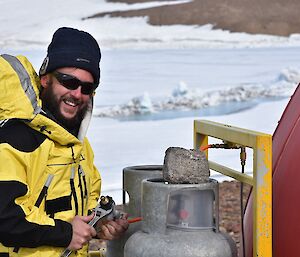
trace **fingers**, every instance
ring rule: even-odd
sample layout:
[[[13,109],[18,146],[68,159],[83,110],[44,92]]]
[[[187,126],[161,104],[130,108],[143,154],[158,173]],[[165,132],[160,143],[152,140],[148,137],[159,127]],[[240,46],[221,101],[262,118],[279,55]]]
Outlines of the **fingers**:
[[[114,228],[111,225],[107,224],[106,224],[101,227],[99,238],[100,237],[101,239],[110,240],[116,239],[115,238],[114,234],[115,234]]]
[[[77,217],[86,223],[87,223],[92,220],[95,215],[93,212],[92,214],[91,214],[87,216],[75,216]]]
[[[109,221],[106,223],[101,225],[100,227],[100,231],[97,235],[99,238],[107,240],[113,240],[118,238],[124,234],[124,233],[128,228],[129,224],[127,220],[125,219],[119,219],[115,221]]]
[[[127,221],[129,214],[127,213],[123,213],[122,215],[122,219],[126,219]]]
[[[129,222],[128,221],[126,217],[126,219],[122,218],[123,219],[119,219],[115,221],[120,227],[121,227],[120,232],[123,232],[127,230],[129,226]]]
[[[99,237],[102,239],[109,240],[113,240],[119,238],[119,236],[115,228],[110,224],[106,224],[101,227],[100,234],[98,234],[98,238]]]
[[[72,222],[72,228],[73,230],[72,239],[68,247],[68,249],[72,250],[76,250],[80,249],[92,239],[92,237],[96,236],[96,232],[94,228],[87,224],[87,222],[91,220],[93,218],[93,214],[88,216],[75,216]]]
[[[90,240],[94,237],[96,237],[97,233],[94,227],[89,227],[91,228],[91,232],[92,238]]]

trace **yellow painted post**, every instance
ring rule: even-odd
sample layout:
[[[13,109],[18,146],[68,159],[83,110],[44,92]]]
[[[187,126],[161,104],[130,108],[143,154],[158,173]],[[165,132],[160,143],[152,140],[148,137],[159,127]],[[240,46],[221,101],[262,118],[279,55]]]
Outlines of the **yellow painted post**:
[[[194,149],[199,148],[204,147],[208,145],[208,136],[203,134],[198,133],[194,133]],[[196,131],[197,130],[196,123],[195,121],[194,123],[194,131]],[[205,154],[206,152],[206,156],[208,159],[208,152],[206,149]]]
[[[208,136],[220,139],[234,145],[248,147],[253,149],[253,178],[249,176],[214,162],[209,161],[210,168],[225,175],[230,176],[244,183],[247,183],[253,186],[254,199],[253,206],[253,257],[272,257],[272,136],[267,134],[235,127],[210,121],[200,120],[194,120],[194,147],[195,149],[208,144]]]
[[[254,178],[254,206],[254,229],[253,242],[255,242],[253,246],[255,255],[259,257],[272,256],[272,153],[272,141],[271,136],[267,137],[257,137],[257,148],[254,152],[254,160],[256,160],[254,166],[255,167],[253,176]]]

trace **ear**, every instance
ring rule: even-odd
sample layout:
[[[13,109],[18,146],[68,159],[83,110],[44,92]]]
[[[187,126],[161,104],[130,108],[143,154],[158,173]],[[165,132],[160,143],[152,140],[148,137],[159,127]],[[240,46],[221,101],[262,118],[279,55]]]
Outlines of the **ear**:
[[[50,79],[48,74],[44,75],[42,75],[40,79],[41,83],[41,85],[43,88],[47,88],[49,85],[49,79]]]

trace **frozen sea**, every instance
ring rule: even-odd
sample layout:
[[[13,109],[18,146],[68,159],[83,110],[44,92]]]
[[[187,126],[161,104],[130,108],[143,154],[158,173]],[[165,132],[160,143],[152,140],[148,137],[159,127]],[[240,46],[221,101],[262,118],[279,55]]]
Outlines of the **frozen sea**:
[[[114,4],[103,1],[88,0],[84,2],[77,0],[72,1],[73,8],[69,8],[71,0],[44,2],[43,9],[37,0],[23,1],[19,0],[9,1],[0,0],[0,9],[3,10],[0,19],[0,53],[21,54],[27,56],[37,70],[46,54],[46,48],[54,31],[60,26],[71,26],[88,31],[94,35],[102,48],[101,75],[101,82],[96,94],[94,114],[88,134],[95,153],[95,163],[101,174],[103,182],[102,193],[112,195],[119,204],[121,200],[122,180],[122,168],[134,165],[163,164],[165,150],[171,146],[193,148],[193,120],[198,119],[205,119],[272,134],[285,107],[300,80],[299,52],[300,48],[300,35],[285,37],[245,34],[213,29],[213,25],[199,26],[184,26],[180,25],[155,27],[147,24],[145,18],[133,18],[127,19],[106,17],[92,20],[81,20],[81,18],[101,11],[134,9],[165,4],[175,4],[180,1],[143,3],[131,5],[118,3]],[[239,170],[239,151],[210,150],[209,155],[211,159]],[[252,166],[250,150],[246,171],[251,173]],[[213,176],[220,180],[227,179],[212,172]],[[15,17],[10,17],[13,10]]]

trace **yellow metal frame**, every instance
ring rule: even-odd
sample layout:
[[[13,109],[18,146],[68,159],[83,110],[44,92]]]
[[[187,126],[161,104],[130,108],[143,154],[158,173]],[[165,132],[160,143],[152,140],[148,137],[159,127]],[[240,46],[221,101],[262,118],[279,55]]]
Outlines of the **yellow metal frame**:
[[[209,168],[221,173],[253,186],[254,199],[253,206],[253,257],[272,257],[272,136],[267,134],[235,127],[210,121],[200,120],[194,120],[194,149],[208,145],[208,137],[212,137],[241,146],[249,147],[253,149],[253,177],[247,175],[214,162],[209,161]],[[206,153],[208,157],[208,152],[206,149]]]

